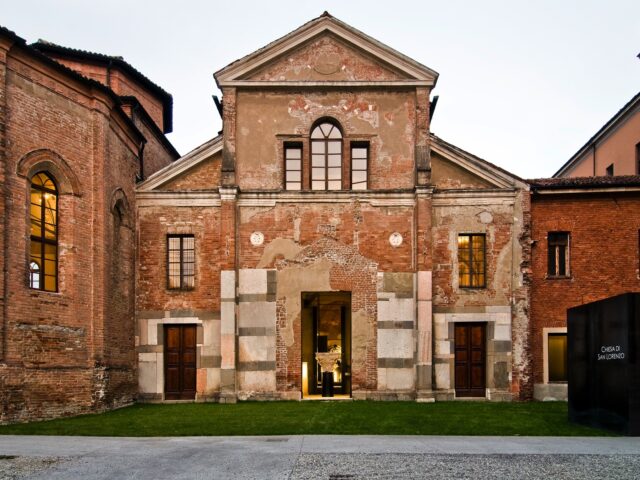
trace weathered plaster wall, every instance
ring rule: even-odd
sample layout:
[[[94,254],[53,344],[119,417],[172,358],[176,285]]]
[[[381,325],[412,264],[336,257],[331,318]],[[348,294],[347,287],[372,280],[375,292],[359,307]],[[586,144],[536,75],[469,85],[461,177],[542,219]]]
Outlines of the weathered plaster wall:
[[[139,367],[139,398],[149,401],[162,400],[164,391],[164,345],[163,332],[164,324],[196,324],[198,336],[196,358],[197,367],[196,399],[201,400],[217,398],[220,392],[221,376],[221,306],[220,265],[214,259],[219,258],[220,214],[218,206],[178,206],[160,196],[138,200],[138,270],[136,304],[137,330],[136,339]],[[195,239],[196,264],[195,269],[195,287],[190,290],[167,289],[167,238],[168,234],[193,234]],[[200,184],[200,177],[192,178],[196,189]]]
[[[276,330],[277,341],[276,360],[276,378],[278,390],[291,392],[299,396],[302,389],[301,354],[301,293],[306,292],[342,291],[351,293],[352,356],[352,394],[354,398],[367,398],[367,392],[376,389],[377,379],[377,336],[376,321],[377,299],[377,266],[375,262],[359,254],[355,248],[341,243],[329,237],[323,237],[302,249],[293,259],[276,262],[277,273],[276,304],[277,319]]]
[[[379,81],[399,79],[403,77],[388,65],[384,65],[363,51],[350,46],[333,35],[327,34],[307,42],[297,49],[285,55],[281,59],[250,75],[248,79],[262,81],[352,81],[375,80]]]
[[[263,202],[258,198],[242,200],[240,209],[239,236],[239,260],[241,268],[273,268],[277,259],[297,254],[294,244],[299,248],[304,247],[325,236],[329,236],[346,245],[351,245],[363,256],[375,260],[381,271],[410,271],[414,268],[413,249],[414,222],[413,207],[401,203],[412,203],[411,198],[386,200],[382,197],[378,200],[384,205],[376,207],[375,200],[359,199],[348,197],[337,198],[329,196],[317,197],[317,202],[305,200],[299,201],[282,199]],[[403,243],[398,247],[392,247],[389,243],[389,237],[394,231],[403,235]],[[264,244],[252,246],[249,238],[253,232],[261,232],[264,236]]]
[[[513,394],[519,395],[519,382],[524,380],[529,363],[526,351],[528,332],[528,313],[527,294],[521,269],[525,267],[521,241],[524,232],[523,197],[513,192],[477,191],[473,194],[443,193],[434,195],[433,238],[433,284],[435,379],[438,398],[452,398],[454,373],[453,327],[455,322],[487,322],[487,398],[510,400]],[[458,282],[458,234],[477,233],[486,235],[486,288],[460,288]]]
[[[431,182],[434,187],[438,189],[475,188],[492,188],[491,184],[459,166],[435,153],[432,153],[431,160]]]
[[[414,158],[416,103],[414,91],[336,91],[330,90],[324,92],[240,91],[237,95],[236,106],[237,110],[236,153],[238,159],[236,172],[238,184],[242,189],[282,189],[284,181],[283,141],[297,141],[303,143],[303,184],[309,186],[309,145],[308,136],[313,123],[326,115],[337,120],[343,128],[343,189],[350,189],[349,178],[350,141],[370,141],[369,189],[412,188],[414,183]]]
[[[218,153],[211,158],[203,161],[176,178],[162,185],[162,191],[203,191],[216,189],[220,184],[221,153]]]

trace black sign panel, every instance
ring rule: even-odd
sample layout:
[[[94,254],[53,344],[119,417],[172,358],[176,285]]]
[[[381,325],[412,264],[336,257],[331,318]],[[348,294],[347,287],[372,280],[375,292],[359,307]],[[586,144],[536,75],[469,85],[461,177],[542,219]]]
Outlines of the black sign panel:
[[[569,417],[570,421],[597,427],[605,428],[629,435],[640,435],[640,368],[638,356],[638,346],[640,342],[640,293],[630,293],[568,309],[568,387]]]

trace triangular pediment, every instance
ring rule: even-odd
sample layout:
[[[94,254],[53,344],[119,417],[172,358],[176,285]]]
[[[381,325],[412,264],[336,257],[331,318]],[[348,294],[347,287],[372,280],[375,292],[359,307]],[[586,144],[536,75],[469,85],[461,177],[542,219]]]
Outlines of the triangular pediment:
[[[193,190],[198,191],[215,189],[219,187],[219,174],[222,151],[222,137],[218,136],[201,145],[166,167],[156,172],[138,185],[136,190],[139,192]]]
[[[353,47],[331,33],[325,32],[270,63],[251,73],[243,79],[257,81],[357,81],[390,81],[411,80],[406,74],[377,59],[369,54]]]
[[[437,190],[460,189],[485,189],[504,188],[527,189],[527,184],[521,179],[515,175],[489,162],[467,152],[441,139],[435,135],[431,135],[432,183]]]
[[[395,83],[424,86],[434,86],[438,76],[436,72],[383,44],[341,21],[325,13],[282,38],[216,72],[214,76],[219,86],[247,86],[262,85],[266,83],[291,85],[322,82],[391,84]]]

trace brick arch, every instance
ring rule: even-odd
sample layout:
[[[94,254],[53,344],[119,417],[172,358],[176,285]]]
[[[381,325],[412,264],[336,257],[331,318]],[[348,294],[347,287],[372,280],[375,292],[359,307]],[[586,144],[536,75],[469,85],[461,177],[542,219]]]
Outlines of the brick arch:
[[[64,158],[51,149],[39,149],[30,152],[25,155],[18,161],[16,169],[16,175],[30,180],[36,173],[43,172],[48,172],[54,177],[60,194],[68,194],[77,196],[81,195],[79,180]]]
[[[110,207],[110,211],[114,216],[118,215],[122,226],[132,229],[133,227],[131,207],[126,195],[123,189],[118,187],[111,193]]]
[[[276,311],[276,382],[278,391],[301,391],[301,376],[302,348],[301,296],[303,292],[324,291],[342,291],[351,293],[352,361],[352,391],[375,390],[377,386],[377,331],[376,327],[377,305],[377,285],[378,263],[361,255],[355,247],[341,243],[328,236],[317,240],[300,251],[296,257],[290,260],[283,259],[276,262],[277,276]],[[302,280],[294,284],[291,279],[296,277]]]

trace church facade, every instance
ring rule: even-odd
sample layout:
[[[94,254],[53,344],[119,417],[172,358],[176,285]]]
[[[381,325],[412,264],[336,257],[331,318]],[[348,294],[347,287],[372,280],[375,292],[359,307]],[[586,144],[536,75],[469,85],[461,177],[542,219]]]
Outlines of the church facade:
[[[138,242],[136,329],[140,398],[150,401],[189,399],[228,402],[245,399],[303,399],[321,396],[322,374],[316,354],[335,353],[332,388],[336,397],[430,401],[472,396],[500,401],[523,398],[528,394],[529,208],[528,185],[517,177],[438,138],[430,132],[431,96],[439,74],[326,14],[215,73],[222,94],[223,133],[137,185]]]
[[[172,97],[121,59],[40,42],[30,45],[8,30],[0,30],[0,137],[3,274],[0,280],[0,422],[13,422],[99,411],[139,401],[305,400],[321,397],[328,383],[336,398],[431,401],[476,398],[498,401],[529,399],[534,394],[530,345],[531,249],[531,186],[520,178],[437,137],[430,129],[438,73],[325,13],[283,37],[214,73],[222,95],[223,131],[181,158],[165,137],[172,129]]]

